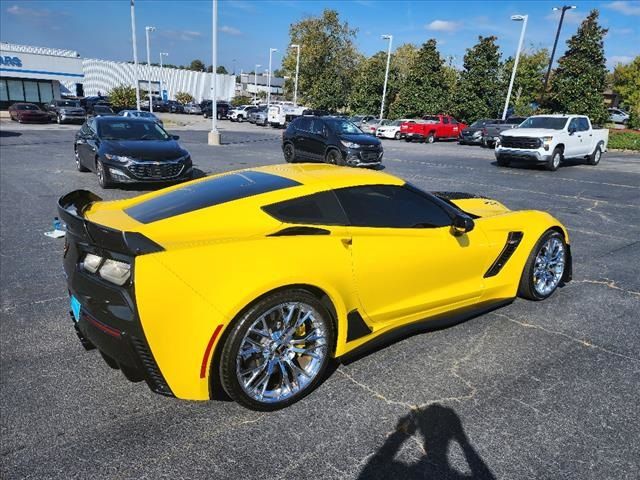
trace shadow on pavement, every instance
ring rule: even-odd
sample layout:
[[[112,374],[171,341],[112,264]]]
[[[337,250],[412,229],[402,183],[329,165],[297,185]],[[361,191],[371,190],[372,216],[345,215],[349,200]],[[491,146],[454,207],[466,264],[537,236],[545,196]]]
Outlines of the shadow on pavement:
[[[358,480],[384,479],[388,480],[395,479],[410,480],[414,479],[455,480],[495,480],[495,476],[474,449],[465,433],[460,419],[453,409],[436,404],[415,411],[400,419],[395,431],[387,438],[384,444],[369,461],[359,475]],[[394,459],[403,445],[415,434],[419,434],[423,441],[422,448],[424,452],[419,460],[411,465]],[[449,447],[455,442],[460,448],[467,466],[465,473],[457,469],[450,464],[448,456]]]
[[[22,135],[21,133],[17,132],[0,129],[0,137],[16,137]]]

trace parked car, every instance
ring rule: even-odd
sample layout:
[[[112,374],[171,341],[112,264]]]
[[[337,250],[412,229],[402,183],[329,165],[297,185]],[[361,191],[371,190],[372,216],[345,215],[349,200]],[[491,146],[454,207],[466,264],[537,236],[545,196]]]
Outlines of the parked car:
[[[21,123],[49,123],[51,119],[49,113],[42,110],[35,104],[23,102],[11,104],[8,109],[11,120]]]
[[[590,119],[586,116],[574,115],[537,115],[528,118],[517,128],[502,132],[495,149],[495,156],[499,166],[507,166],[513,161],[521,160],[545,165],[548,170],[555,171],[564,159],[584,158],[591,165],[596,165],[600,162],[602,155],[607,149],[609,130],[605,129],[593,129]]]
[[[365,124],[360,127],[363,132],[370,134],[375,136],[377,130],[380,126],[384,126],[390,124],[392,120],[385,119],[379,120],[381,119],[374,119]]]
[[[500,120],[496,119],[479,119],[474,122],[469,126],[461,130],[459,140],[459,144],[464,145],[472,145],[476,144],[480,145],[483,141],[483,136],[485,131],[484,128],[487,124],[494,123]]]
[[[254,116],[255,122],[253,122],[257,125],[263,126],[267,126],[268,124],[268,111],[266,107],[259,110],[253,114]]]
[[[364,133],[353,123],[345,119],[334,117],[301,116],[292,120],[282,136],[282,144],[285,160],[291,163],[299,160],[318,161],[339,165],[344,165],[362,167],[376,167],[381,164],[383,155],[383,148],[379,139]]]
[[[202,110],[199,104],[195,103],[189,103],[184,105],[183,109],[183,113],[188,114],[195,114],[197,115],[202,114]]]
[[[85,109],[86,114],[91,114],[93,111],[93,106],[97,104],[109,105],[109,97],[103,96],[88,96],[80,99],[80,106]]]
[[[81,106],[79,100],[61,99],[63,100],[53,100],[44,106],[45,110],[47,110],[59,124],[70,122],[84,122],[86,116],[86,112]]]
[[[254,108],[248,115],[248,116],[247,120],[251,123],[256,124],[258,113],[259,115],[262,111],[266,113],[267,106],[262,107],[258,106],[254,106]]]
[[[494,147],[496,142],[499,138],[501,132],[518,127],[521,123],[525,121],[527,117],[517,117],[513,116],[508,118],[505,120],[498,119],[493,122],[485,124],[483,128],[483,133],[481,143],[483,147]]]
[[[372,121],[377,120],[377,117],[370,115],[355,115],[357,116],[352,116],[347,119],[356,125],[356,126],[361,127],[368,123]]]
[[[257,111],[257,108],[252,105],[243,105],[237,107],[233,109],[229,112],[229,120],[233,122],[237,121],[237,122],[241,123],[246,120],[251,112]]]
[[[170,113],[184,113],[184,106],[179,102],[175,100],[169,100],[164,103],[166,108],[166,111]]]
[[[516,296],[542,302],[572,278],[572,259],[567,229],[549,213],[533,210],[512,211],[497,201],[459,192],[427,193],[392,175],[376,171],[345,172],[343,167],[307,164],[266,166],[215,175],[180,186],[117,201],[105,201],[87,190],[76,190],[58,199],[59,218],[67,225],[61,278],[70,297],[70,325],[87,351],[96,348],[110,368],[120,369],[129,381],[144,381],[156,393],[187,400],[210,400],[223,391],[246,408],[263,411],[282,409],[301,399],[320,384],[332,360],[418,329],[444,325],[436,319],[463,320],[511,303]],[[92,388],[99,389],[114,377],[94,374]],[[521,303],[518,310],[534,310],[537,305]],[[303,407],[315,407],[323,401],[319,397]],[[342,401],[351,402],[353,397],[346,391]],[[340,391],[330,393],[337,405]],[[443,437],[453,432],[435,431]],[[390,475],[389,480],[407,477]]]
[[[277,104],[275,105],[271,105],[268,110],[268,121],[271,126],[275,128],[288,127],[292,120],[304,114],[304,112],[309,110],[309,108],[304,106],[296,106],[288,104]]]
[[[421,122],[407,123],[401,125],[401,133],[407,142],[416,141],[432,143],[437,140],[452,139],[458,139],[461,130],[467,127],[467,125],[458,121],[450,115],[431,115],[422,117]]]
[[[154,112],[168,112],[169,108],[164,101],[161,96],[152,96],[152,106]],[[141,99],[140,106],[141,110],[149,111],[149,96],[145,96]]]
[[[76,167],[80,172],[95,171],[101,187],[106,188],[118,183],[152,183],[184,180],[192,178],[192,162],[189,153],[180,146],[177,141],[179,137],[166,132],[163,127],[154,121],[145,118],[115,117],[96,117],[86,121],[76,134],[74,148]]]
[[[217,118],[222,119],[229,118],[229,115],[231,108],[230,104],[226,102],[217,102],[216,106],[217,112]],[[212,100],[205,100],[200,104],[201,108],[204,118],[210,118],[212,115]]]
[[[115,113],[111,106],[107,104],[103,104],[94,104],[91,111],[88,116],[92,117],[99,116],[106,116],[115,115]]]
[[[377,138],[382,138],[393,139],[398,140],[402,138],[401,127],[402,123],[414,123],[417,121],[413,119],[396,119],[385,125],[377,127],[376,134]]]
[[[143,118],[151,120],[157,123],[163,127],[163,121],[152,112],[133,110],[123,110],[118,113],[117,115],[132,118]]]
[[[610,121],[614,123],[623,124],[627,124],[630,116],[627,112],[617,108],[609,108],[608,110],[610,117]]]

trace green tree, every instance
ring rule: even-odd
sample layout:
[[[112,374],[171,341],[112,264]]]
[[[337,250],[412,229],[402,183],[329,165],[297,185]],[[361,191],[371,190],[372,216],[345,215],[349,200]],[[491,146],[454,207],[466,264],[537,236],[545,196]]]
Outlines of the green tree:
[[[410,62],[408,70],[403,80],[398,72],[398,80],[393,84],[397,86],[397,92],[391,106],[391,117],[415,117],[427,114],[435,114],[447,111],[449,106],[452,86],[447,76],[445,62],[437,50],[437,44],[435,39],[430,39],[422,45]]]
[[[205,65],[202,61],[198,59],[193,59],[195,60],[192,60],[188,68],[190,70],[197,71],[201,72],[205,70]]]
[[[359,58],[354,42],[356,31],[346,23],[341,22],[337,11],[326,8],[320,16],[310,16],[290,26],[290,44],[301,44],[300,67],[298,90],[299,103],[304,103],[315,108],[337,110],[347,105],[353,80],[353,74]],[[289,77],[294,77],[296,65],[296,49],[289,49],[282,62],[282,68]]]
[[[221,65],[217,67],[216,72],[218,74],[229,74],[229,73],[225,67]]]
[[[368,58],[361,61],[357,67],[355,73],[353,86],[349,98],[349,108],[351,112],[361,114],[378,115],[379,113],[383,90],[387,56],[387,52],[381,51]],[[387,96],[385,104],[389,105],[389,96]],[[384,112],[389,112],[386,108]]]
[[[231,100],[231,104],[234,106],[237,106],[250,104],[252,100],[252,96],[242,95],[236,95],[238,96],[234,96]]]
[[[454,111],[458,119],[468,123],[480,118],[496,118],[501,112],[506,93],[502,79],[502,71],[501,54],[496,43],[497,38],[493,36],[485,37],[479,36],[478,43],[466,51],[463,63],[463,69],[460,73],[459,80],[456,90]]]
[[[619,64],[615,67],[611,77],[612,89],[622,97],[622,103],[630,114],[629,127],[634,128],[640,128],[640,55],[634,58],[633,61],[627,64]]]
[[[175,98],[179,103],[184,104],[190,103],[194,102],[194,99],[192,95],[187,92],[178,92],[175,94]]]
[[[136,106],[136,89],[132,86],[124,85],[120,85],[113,88],[108,94],[110,103],[115,107],[119,109],[123,109],[132,108]]]
[[[514,114],[520,116],[528,116],[534,113],[534,109],[531,105],[541,97],[544,85],[544,78],[549,60],[549,54],[547,49],[540,49],[529,52],[522,52],[520,56],[517,70],[511,97],[510,105],[514,108]],[[504,64],[504,70],[503,75],[505,96],[508,87],[508,83],[512,72],[514,59],[509,57]]]
[[[594,9],[581,24],[576,34],[567,41],[568,48],[564,55],[560,58],[552,80],[551,91],[549,106],[554,112],[588,115],[594,124],[604,124],[608,119],[608,114],[604,105],[603,93],[606,87],[607,73],[604,49],[604,37],[608,30],[600,26],[598,22],[599,12]]]

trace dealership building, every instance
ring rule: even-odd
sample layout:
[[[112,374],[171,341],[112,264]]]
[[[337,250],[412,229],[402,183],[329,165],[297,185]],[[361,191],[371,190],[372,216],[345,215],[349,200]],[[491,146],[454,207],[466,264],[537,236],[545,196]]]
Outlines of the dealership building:
[[[18,102],[27,102],[42,104],[68,96],[80,96],[107,95],[112,88],[121,85],[135,86],[136,80],[135,64],[131,63],[96,59],[82,59],[77,51],[29,46],[0,42],[0,110],[5,110],[12,104]],[[174,99],[177,92],[188,92],[199,102],[211,98],[211,82],[214,75],[210,73],[143,65],[139,65],[137,75],[140,88],[146,91],[151,87],[152,94],[161,96],[167,99]],[[218,100],[230,100],[235,94],[235,75],[215,74]]]

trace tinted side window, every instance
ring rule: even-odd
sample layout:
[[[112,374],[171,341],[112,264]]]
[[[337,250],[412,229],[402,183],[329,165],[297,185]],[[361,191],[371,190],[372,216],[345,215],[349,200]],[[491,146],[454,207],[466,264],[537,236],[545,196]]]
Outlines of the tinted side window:
[[[578,120],[578,130],[581,131],[588,131],[589,129],[589,124],[586,118],[584,117],[579,117]]]
[[[371,186],[352,187],[336,190],[336,194],[346,213],[352,226],[401,228],[440,227],[450,225],[451,220],[447,213],[439,206],[426,197],[405,187],[385,185],[375,185]]]
[[[443,117],[443,123],[445,124],[449,124],[449,119],[447,117]]]
[[[315,118],[312,121],[311,132],[315,134],[322,135],[323,133],[324,127],[324,123],[321,119]]]
[[[334,193],[330,191],[314,194],[289,200],[263,207],[264,211],[279,220],[287,223],[302,224],[333,225],[347,225],[348,221]]]
[[[311,129],[311,118],[307,117],[300,117],[298,121],[296,122],[296,126],[297,130],[304,131],[310,131]]]
[[[569,131],[573,130],[576,131],[578,130],[578,120],[579,119],[575,118],[571,120],[571,121],[568,128]]]

